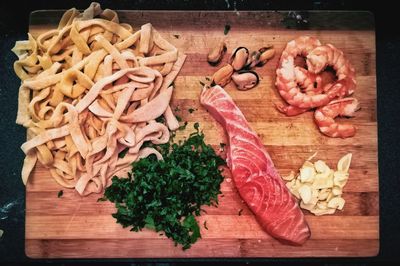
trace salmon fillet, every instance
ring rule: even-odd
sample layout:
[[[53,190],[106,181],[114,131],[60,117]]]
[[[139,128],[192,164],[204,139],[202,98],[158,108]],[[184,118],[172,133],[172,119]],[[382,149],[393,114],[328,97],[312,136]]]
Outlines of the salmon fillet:
[[[227,146],[227,164],[232,173],[233,179],[240,195],[254,214],[258,222],[266,232],[283,243],[293,245],[302,245],[311,235],[309,227],[306,222],[303,213],[299,207],[296,200],[286,187],[264,146],[258,136],[250,127],[243,114],[225,90],[219,86],[215,86],[211,88],[207,87],[203,88],[200,99],[201,103],[209,112],[224,128],[228,136],[229,143]]]

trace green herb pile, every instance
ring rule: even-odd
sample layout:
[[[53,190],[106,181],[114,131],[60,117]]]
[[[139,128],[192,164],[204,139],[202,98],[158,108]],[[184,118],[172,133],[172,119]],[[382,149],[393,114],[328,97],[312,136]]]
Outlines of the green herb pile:
[[[198,131],[198,122],[195,126],[196,132],[190,134],[189,138],[179,144],[171,143],[155,146],[149,144],[160,151],[165,160],[159,161],[152,155],[132,164],[132,171],[127,178],[113,177],[111,186],[106,189],[103,200],[107,199],[115,204],[118,211],[112,215],[123,227],[133,226],[131,231],[138,231],[145,227],[150,228],[158,232],[163,232],[168,237],[175,241],[175,245],[181,244],[183,249],[187,249],[201,237],[199,225],[194,216],[200,216],[202,205],[217,205],[220,192],[220,185],[223,180],[220,167],[225,164],[224,160],[216,154],[212,147],[205,144],[203,133]]]

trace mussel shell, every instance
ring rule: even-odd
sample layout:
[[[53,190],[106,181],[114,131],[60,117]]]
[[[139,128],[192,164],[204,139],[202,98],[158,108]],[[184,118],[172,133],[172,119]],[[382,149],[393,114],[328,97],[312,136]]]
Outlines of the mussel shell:
[[[249,50],[245,47],[239,47],[237,48],[236,48],[231,56],[230,61],[230,63],[234,68],[237,71],[243,68],[247,63],[248,58],[249,54]],[[243,49],[246,51],[247,57],[245,58],[243,64],[238,67],[235,66],[235,61],[237,53]]]
[[[253,88],[259,84],[259,80],[260,80],[258,75],[255,71],[249,70],[241,70],[232,75],[232,79],[235,84],[236,84],[238,89],[241,90],[249,90]],[[249,82],[245,85],[244,81],[241,81],[239,82],[236,77],[244,74],[251,74],[256,78],[252,81],[247,81]]]
[[[224,42],[220,44],[219,45],[219,46],[213,49],[218,49],[218,55],[214,58],[210,58],[211,53],[216,52],[213,50],[211,51],[207,58],[208,63],[212,66],[217,66],[222,60],[227,50],[226,44]]]

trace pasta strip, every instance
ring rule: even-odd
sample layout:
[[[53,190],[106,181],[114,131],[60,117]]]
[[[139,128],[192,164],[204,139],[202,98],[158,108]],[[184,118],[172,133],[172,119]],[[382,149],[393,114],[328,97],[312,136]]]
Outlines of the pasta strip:
[[[22,171],[22,179],[25,185],[37,161],[49,170],[50,174],[59,185],[68,188],[74,188],[83,196],[93,193],[99,193],[110,184],[111,177],[117,174],[125,177],[133,162],[153,154],[161,161],[163,156],[152,148],[141,147],[147,140],[157,145],[168,142],[171,131],[180,126],[169,105],[173,90],[172,84],[183,65],[186,56],[179,53],[177,48],[163,38],[150,23],[143,25],[135,33],[130,25],[120,24],[117,12],[107,9],[103,11],[98,3],[93,3],[82,13],[75,9],[66,10],[59,23],[58,28],[42,34],[35,39],[30,34],[27,41],[18,41],[13,49],[18,58],[14,65],[15,72],[22,81],[19,92],[17,123],[27,127],[28,140],[20,147],[26,155]],[[165,124],[154,120],[162,114],[166,120]],[[124,158],[119,158],[119,152],[128,149]]]

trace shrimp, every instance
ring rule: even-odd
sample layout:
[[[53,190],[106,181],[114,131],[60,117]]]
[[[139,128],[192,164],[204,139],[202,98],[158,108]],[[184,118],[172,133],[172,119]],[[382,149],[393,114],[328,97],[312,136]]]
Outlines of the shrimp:
[[[282,54],[278,67],[276,71],[277,77],[275,83],[281,96],[293,108],[278,108],[278,110],[288,115],[291,113],[287,111],[296,109],[300,113],[299,109],[307,109],[305,111],[318,107],[326,105],[332,100],[336,98],[342,98],[351,95],[354,91],[356,85],[354,69],[341,51],[330,44],[322,46],[317,39],[305,36],[302,36],[288,43]],[[325,70],[330,65],[336,72],[337,80],[330,79],[329,82],[324,82]],[[306,57],[306,61],[307,69],[295,65],[295,58],[300,55]]]
[[[308,71],[301,67],[295,65],[295,58],[298,56],[303,56],[307,58],[312,51],[321,45],[320,41],[315,38],[305,36],[301,36],[289,42],[282,53],[276,73],[277,75],[275,83],[282,98],[290,105],[298,108],[293,109],[307,109],[303,111],[306,111],[310,109],[328,104],[330,100],[328,96],[321,92],[317,94],[318,90],[313,93],[313,89],[309,89],[310,85],[313,85],[317,77],[312,75]],[[306,92],[301,89],[305,87],[308,92]]]
[[[354,98],[342,98],[344,99],[335,100],[331,102],[327,105],[316,109],[314,115],[314,119],[320,131],[324,134],[330,137],[339,138],[345,138],[354,136],[356,132],[356,128],[354,125],[347,123],[339,123],[335,121],[335,118],[339,116],[344,117],[353,117],[355,112],[359,110],[360,108],[358,100]]]
[[[335,71],[338,78],[326,91],[330,99],[337,98],[335,97],[342,98],[353,94],[356,86],[355,72],[354,68],[349,61],[344,55],[342,51],[330,44],[320,46],[311,51],[307,56],[306,62],[308,70],[313,73],[320,73],[327,68],[325,67],[331,66]]]

